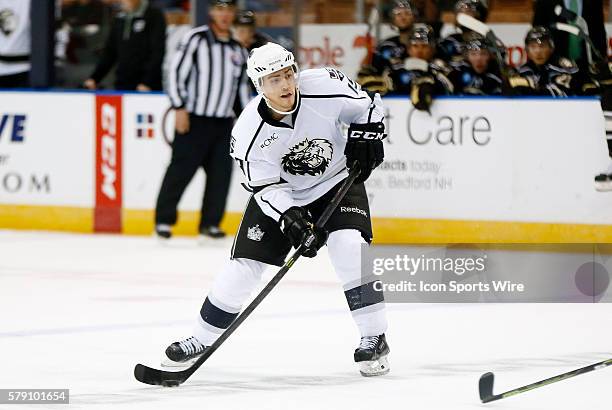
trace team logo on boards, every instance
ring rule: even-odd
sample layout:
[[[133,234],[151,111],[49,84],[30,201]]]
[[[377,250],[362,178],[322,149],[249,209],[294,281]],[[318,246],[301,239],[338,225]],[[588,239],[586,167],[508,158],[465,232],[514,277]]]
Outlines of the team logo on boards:
[[[282,165],[285,172],[295,175],[316,175],[323,174],[331,162],[333,151],[332,145],[328,140],[322,139],[310,139],[306,139],[292,147],[288,153],[283,156],[282,161]]]

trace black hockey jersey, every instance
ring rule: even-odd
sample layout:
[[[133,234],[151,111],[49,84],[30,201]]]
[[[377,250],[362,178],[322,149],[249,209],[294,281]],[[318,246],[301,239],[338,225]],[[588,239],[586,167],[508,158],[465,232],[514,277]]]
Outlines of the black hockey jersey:
[[[468,62],[463,61],[453,66],[453,69],[448,76],[454,87],[454,94],[459,95],[500,95],[502,92],[502,77],[498,70],[494,66],[483,73],[477,73]],[[490,63],[490,67],[495,64]]]
[[[534,62],[529,61],[519,68],[519,75],[524,78],[529,82],[532,89],[526,93],[537,95],[548,95],[560,97],[582,94],[582,86],[584,79],[577,66],[574,62],[566,58],[553,56],[548,62],[538,67]]]

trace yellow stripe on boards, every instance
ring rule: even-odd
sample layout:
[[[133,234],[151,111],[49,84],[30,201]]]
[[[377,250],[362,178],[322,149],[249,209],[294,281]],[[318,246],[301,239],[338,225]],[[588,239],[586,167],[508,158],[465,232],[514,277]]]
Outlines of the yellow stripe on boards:
[[[424,219],[382,218],[373,218],[374,235],[376,244],[427,243],[431,244],[442,243],[612,243],[612,225],[510,222],[494,221],[471,221]],[[20,205],[0,204],[0,229],[56,230],[88,233],[93,231],[93,209],[76,207]],[[133,235],[151,235],[154,228],[154,210],[123,209],[123,233]],[[179,220],[173,231],[176,235],[194,235],[198,234],[199,211],[180,211]],[[225,215],[221,227],[230,234],[235,234],[241,220],[241,213],[230,212]]]
[[[612,225],[576,224],[486,221],[469,221],[422,219],[373,218],[375,243],[386,244],[419,243],[612,243]]]
[[[89,208],[57,206],[16,205],[4,204],[0,204],[0,229],[22,229],[66,231],[84,233],[89,233],[93,232],[93,209]]]
[[[124,209],[122,214],[123,222],[123,233],[133,235],[149,235],[153,233],[154,225],[154,210],[128,209]],[[179,211],[177,224],[172,229],[173,235],[186,236],[198,235],[198,228],[200,217],[199,211]],[[242,215],[241,213],[233,212],[227,212],[224,217],[221,224],[221,228],[230,234],[235,234],[238,228]]]

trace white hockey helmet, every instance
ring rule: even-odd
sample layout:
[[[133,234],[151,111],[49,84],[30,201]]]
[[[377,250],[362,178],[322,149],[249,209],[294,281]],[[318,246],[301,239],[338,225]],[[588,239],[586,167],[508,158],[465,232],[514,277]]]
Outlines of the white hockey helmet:
[[[272,42],[269,42],[264,45],[252,50],[247,62],[247,74],[253,83],[258,94],[262,94],[269,107],[280,114],[290,114],[294,112],[295,108],[289,112],[281,112],[271,107],[268,100],[263,92],[262,83],[262,79],[266,76],[289,67],[292,67],[297,79],[299,75],[299,69],[293,54],[280,45]],[[297,93],[296,98],[299,98],[299,93]]]

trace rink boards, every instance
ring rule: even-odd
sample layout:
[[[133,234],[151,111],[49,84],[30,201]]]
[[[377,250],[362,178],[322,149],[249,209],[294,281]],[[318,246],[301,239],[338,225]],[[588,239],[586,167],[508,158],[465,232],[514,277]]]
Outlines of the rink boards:
[[[564,100],[483,98],[467,99],[452,98],[436,100],[431,115],[413,110],[407,98],[386,98],[387,127],[390,137],[386,142],[386,161],[373,174],[368,183],[376,240],[381,243],[426,242],[610,242],[612,238],[612,193],[597,193],[593,187],[593,176],[608,166],[603,117],[598,100],[581,98]],[[0,99],[0,228],[63,230],[85,232],[122,232],[128,234],[151,234],[153,227],[153,209],[160,184],[171,154],[168,140],[172,139],[172,115],[168,113],[169,104],[165,95],[13,92],[2,92]],[[182,234],[196,234],[204,177],[200,170],[180,202],[180,220],[175,232]],[[234,232],[249,194],[240,185],[240,174],[238,170],[233,177],[224,226]]]

